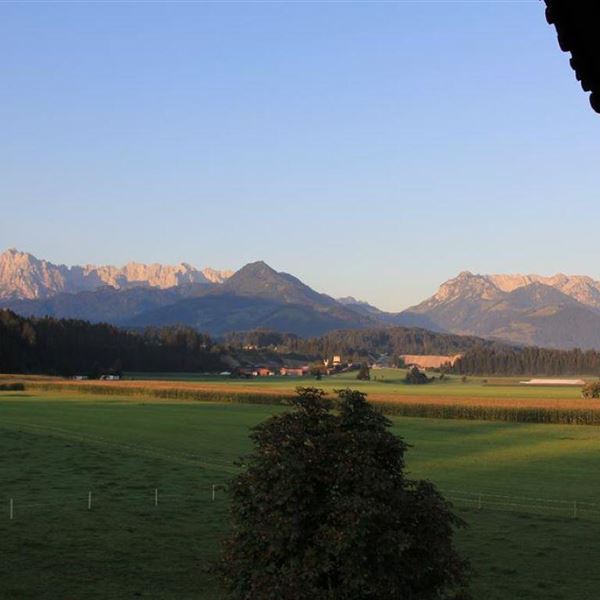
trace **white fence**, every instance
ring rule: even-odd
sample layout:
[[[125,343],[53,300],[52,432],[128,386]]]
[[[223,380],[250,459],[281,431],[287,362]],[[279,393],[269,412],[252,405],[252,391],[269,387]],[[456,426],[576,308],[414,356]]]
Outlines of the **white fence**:
[[[11,497],[6,501],[8,519],[12,521],[16,519],[25,512],[31,513],[31,509],[68,509],[93,511],[100,503],[103,507],[125,501],[137,507],[157,508],[163,505],[173,505],[178,501],[199,503],[200,502],[214,502],[220,497],[224,498],[224,494],[218,494],[227,487],[222,484],[213,484],[209,487],[194,493],[163,493],[157,488],[149,489],[147,494],[128,494],[117,496],[112,492],[101,491],[97,493],[90,489],[86,492],[71,494],[63,493],[50,496],[44,494],[42,502],[32,502],[29,498],[17,497]]]
[[[46,509],[63,509],[94,511],[97,507],[105,508],[126,501],[129,507],[146,508],[171,507],[185,503],[199,505],[227,498],[223,492],[226,487],[222,484],[213,484],[193,492],[181,493],[169,493],[158,488],[150,488],[144,492],[105,490],[96,491],[90,490],[74,493],[56,493],[51,496],[43,495],[39,502],[23,497],[11,497],[1,501],[7,511],[1,510],[10,520],[15,520],[37,508]],[[450,489],[440,489],[441,493],[458,509],[464,508],[482,511],[505,511],[524,514],[552,516],[559,518],[595,520],[600,521],[600,503],[579,500],[551,499],[539,497]]]
[[[480,510],[496,510],[543,515],[553,515],[558,517],[573,518],[600,519],[600,503],[576,500],[555,499],[505,494],[483,493],[460,490],[444,490],[442,494],[457,507],[474,508]]]

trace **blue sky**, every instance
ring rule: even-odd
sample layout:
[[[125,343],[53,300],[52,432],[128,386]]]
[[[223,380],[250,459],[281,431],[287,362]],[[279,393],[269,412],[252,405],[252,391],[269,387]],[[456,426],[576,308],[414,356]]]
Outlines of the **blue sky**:
[[[600,219],[600,116],[593,113],[544,17],[542,2],[126,2],[0,3],[0,210],[0,248],[16,247],[62,263],[186,262],[219,268],[236,268],[259,258],[334,296],[352,295],[397,311],[430,295],[442,281],[462,271],[588,274],[600,278],[598,223]]]

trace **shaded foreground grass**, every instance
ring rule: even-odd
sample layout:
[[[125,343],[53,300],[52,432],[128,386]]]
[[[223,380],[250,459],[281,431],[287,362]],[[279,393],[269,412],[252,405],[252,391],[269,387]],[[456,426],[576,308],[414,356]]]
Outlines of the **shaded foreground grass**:
[[[219,490],[216,501],[211,501],[211,485],[225,483],[234,471],[232,460],[249,450],[248,428],[282,408],[251,405],[146,402],[130,398],[35,396],[17,393],[1,393],[0,406],[0,598],[89,599],[109,598],[208,599],[221,597],[204,569],[215,554],[226,527],[227,497]],[[412,476],[430,478],[442,488],[592,502],[600,498],[600,431],[592,427],[554,426],[394,418],[394,429],[412,444],[407,463]],[[582,600],[596,598],[600,577],[593,568],[600,558],[600,521],[569,518],[569,514],[549,516],[484,509],[459,509],[471,527],[459,535],[459,544],[476,568],[473,588],[478,599],[548,598]],[[8,498],[15,499],[15,520],[8,521]],[[87,511],[87,490],[93,490],[93,511]],[[159,507],[154,507],[154,488],[159,488]]]

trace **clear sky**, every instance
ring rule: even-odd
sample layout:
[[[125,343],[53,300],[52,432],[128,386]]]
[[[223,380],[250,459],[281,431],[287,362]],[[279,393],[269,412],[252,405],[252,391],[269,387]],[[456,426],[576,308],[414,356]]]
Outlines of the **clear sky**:
[[[62,263],[188,262],[200,267],[235,268],[259,258],[334,296],[353,295],[390,310],[401,309],[433,293],[438,284],[462,271],[589,274],[600,279],[600,116],[593,113],[545,19],[543,2],[418,2],[0,2],[0,249],[15,247]]]

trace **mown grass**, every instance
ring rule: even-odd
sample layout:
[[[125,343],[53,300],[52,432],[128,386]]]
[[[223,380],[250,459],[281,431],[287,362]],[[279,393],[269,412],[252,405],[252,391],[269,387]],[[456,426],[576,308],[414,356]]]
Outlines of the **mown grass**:
[[[205,568],[218,551],[219,541],[226,531],[227,496],[219,490],[215,503],[211,499],[212,484],[225,484],[235,471],[234,458],[249,451],[248,428],[284,408],[275,406],[162,401],[155,399],[4,392],[0,398],[0,598],[63,600],[143,597],[169,600],[222,598]],[[407,463],[411,476],[429,478],[445,490],[594,502],[600,499],[600,428],[430,419],[394,418],[394,430],[412,444]],[[526,598],[583,600],[596,598],[600,578],[593,566],[600,560],[600,521],[592,518],[571,519],[569,510],[557,511],[550,516],[484,509],[459,508],[470,527],[459,533],[458,544],[475,566],[473,586],[476,599],[507,600]],[[8,521],[8,498],[15,499],[15,520]],[[87,511],[87,490],[93,490],[93,511]],[[159,488],[159,507],[153,507],[154,489]]]

